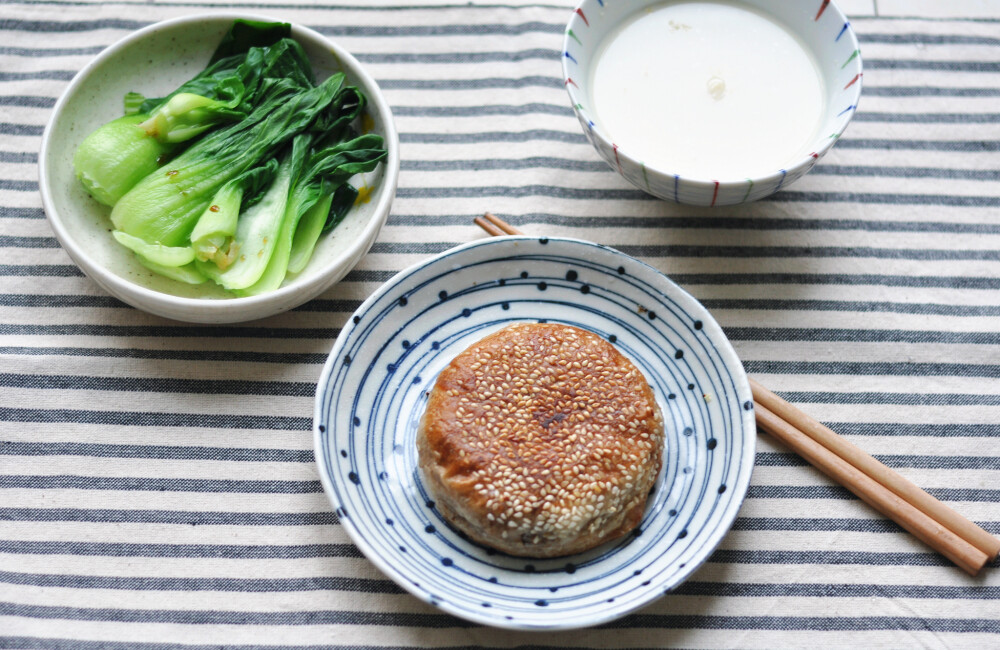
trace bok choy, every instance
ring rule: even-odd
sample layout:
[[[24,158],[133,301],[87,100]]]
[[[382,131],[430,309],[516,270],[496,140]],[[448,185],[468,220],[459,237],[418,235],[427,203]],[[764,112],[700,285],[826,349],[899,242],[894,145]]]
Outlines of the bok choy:
[[[279,288],[289,273],[298,273],[308,264],[318,238],[350,210],[358,193],[348,182],[353,176],[373,171],[387,155],[381,136],[358,133],[366,101],[359,89],[347,85],[344,75],[338,72],[317,84],[311,66],[300,45],[289,37],[289,25],[236,20],[205,69],[164,97],[149,99],[135,92],[125,96],[126,115],[109,122],[87,136],[73,158],[77,177],[96,200],[109,206],[114,239],[133,252],[145,267],[173,279],[194,284],[211,280],[238,295],[254,295]]]

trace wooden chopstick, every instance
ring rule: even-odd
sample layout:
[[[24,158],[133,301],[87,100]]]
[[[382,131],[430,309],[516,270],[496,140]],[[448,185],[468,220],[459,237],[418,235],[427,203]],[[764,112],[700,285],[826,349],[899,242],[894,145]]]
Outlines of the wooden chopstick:
[[[995,560],[1000,553],[1000,540],[927,493],[862,450],[778,396],[751,378],[750,383],[754,398],[757,424],[820,470],[973,576],[988,562]],[[492,236],[523,235],[521,231],[488,212],[473,221]]]
[[[938,500],[904,477],[886,466],[849,441],[787,402],[751,378],[750,382],[756,404],[762,406],[862,472],[939,523],[952,531],[985,554],[991,562],[1000,554],[1000,540]]]
[[[492,236],[503,236],[508,234],[482,217],[476,217],[473,222],[479,226],[489,234]]]
[[[523,232],[491,213],[487,212],[481,217],[476,217],[473,222],[492,236],[515,235],[523,235]]]
[[[872,478],[759,403],[755,403],[756,420],[759,426],[790,448],[829,477],[844,486],[854,494],[946,557],[971,575],[976,575],[989,559],[985,553],[937,522],[929,516]]]

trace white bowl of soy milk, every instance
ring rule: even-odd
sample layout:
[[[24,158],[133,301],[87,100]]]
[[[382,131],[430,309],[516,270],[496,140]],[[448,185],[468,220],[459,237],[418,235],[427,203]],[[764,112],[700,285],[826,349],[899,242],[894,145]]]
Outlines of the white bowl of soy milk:
[[[566,28],[563,58],[564,83],[587,138],[606,161],[635,186],[662,199],[690,205],[721,206],[757,200],[781,190],[809,171],[840,137],[856,110],[862,86],[862,65],[857,39],[845,15],[829,0],[584,0],[575,10]]]

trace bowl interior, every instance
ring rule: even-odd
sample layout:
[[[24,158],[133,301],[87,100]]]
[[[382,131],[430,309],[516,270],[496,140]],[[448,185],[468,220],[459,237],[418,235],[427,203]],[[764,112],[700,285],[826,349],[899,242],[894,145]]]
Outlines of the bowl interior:
[[[394,192],[394,179],[386,183],[388,161],[352,183],[372,188],[369,200],[356,206],[335,230],[321,238],[307,268],[288,279],[281,289],[261,297],[235,298],[210,281],[196,287],[162,277],[144,268],[127,249],[117,244],[111,236],[110,208],[93,200],[74,176],[72,156],[85,136],[103,123],[123,114],[122,96],[131,90],[149,96],[162,96],[202,70],[234,18],[250,16],[214,15],[175,20],[151,26],[110,47],[80,73],[57,104],[43,144],[42,174],[43,194],[47,193],[46,211],[64,247],[78,265],[102,286],[131,303],[132,292],[146,290],[171,296],[209,301],[223,299],[229,302],[268,300],[273,293],[288,296],[328,275],[337,274],[330,281],[338,280],[367,250],[381,223],[373,224],[373,220],[384,219],[387,208],[383,197]],[[391,115],[377,101],[381,95],[356,64],[317,33],[294,25],[292,36],[304,47],[319,81],[336,71],[344,71],[349,83],[362,89],[369,100],[368,113],[374,121],[373,131],[386,138],[386,147],[395,148]],[[360,253],[355,250],[361,237],[369,240]]]
[[[755,181],[778,175],[778,181],[791,182],[793,169],[801,168],[800,176],[831,147],[850,121],[857,104],[861,88],[861,62],[857,39],[844,16],[830,0],[802,2],[786,2],[771,0],[737,0],[739,4],[763,13],[792,33],[813,56],[819,70],[825,95],[825,110],[810,146],[804,149],[809,153],[766,176],[754,176]],[[590,93],[591,71],[605,38],[636,13],[656,5],[670,4],[661,0],[649,0],[630,2],[603,2],[599,0],[583,0],[567,25],[563,62],[566,86],[585,132],[604,157],[624,175],[641,187],[649,182],[633,178],[622,167],[625,160],[637,168],[641,166],[644,172],[712,183],[716,180],[745,183],[746,178],[690,179],[680,170],[646,167],[642,161],[632,157],[627,149],[615,146],[591,110],[592,100]],[[762,183],[755,189],[748,190],[749,200],[767,188],[768,183]]]

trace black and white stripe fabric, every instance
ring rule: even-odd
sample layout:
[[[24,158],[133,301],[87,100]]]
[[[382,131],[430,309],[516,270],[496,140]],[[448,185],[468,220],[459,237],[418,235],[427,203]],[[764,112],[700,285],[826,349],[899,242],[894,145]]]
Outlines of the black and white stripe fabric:
[[[173,648],[542,646],[591,648],[684,647],[988,647],[1000,645],[1000,573],[995,566],[972,579],[761,434],[752,486],[736,525],[709,562],[675,593],[606,628],[549,635],[497,631],[466,624],[407,596],[373,567],[348,540],[320,487],[312,454],[311,418],[316,379],[340,327],[360,302],[397,271],[434,253],[483,236],[470,220],[488,209],[530,233],[576,237],[608,244],[658,267],[704,302],[724,327],[750,373],[991,531],[1000,534],[1000,47],[999,20],[851,17],[865,56],[865,88],[859,111],[844,137],[807,177],[770,199],[749,206],[708,210],[670,205],[641,194],[601,162],[579,131],[560,78],[561,35],[572,5],[562,2],[259,2],[238,7],[315,28],[356,54],[386,91],[401,135],[402,174],[393,212],[372,251],[342,283],[303,307],[269,320],[224,327],[192,326],[160,319],[123,306],[82,275],[55,241],[42,212],[37,183],[37,150],[51,107],[71,77],[104,47],[146,24],[175,16],[235,7],[230,3],[24,0],[0,6],[0,648]]]

